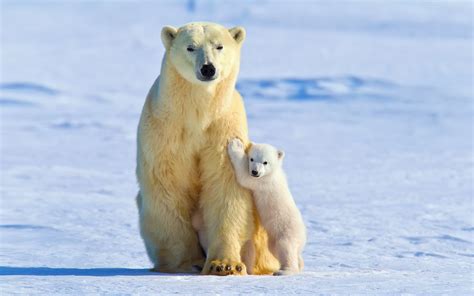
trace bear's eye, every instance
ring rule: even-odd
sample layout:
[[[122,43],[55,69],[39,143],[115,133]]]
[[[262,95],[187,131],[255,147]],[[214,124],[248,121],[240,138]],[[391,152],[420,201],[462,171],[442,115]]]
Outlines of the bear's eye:
[[[269,163],[266,161],[264,161],[263,164],[266,165]]]
[[[251,158],[250,161],[253,162],[254,160],[255,159]]]
[[[223,46],[221,45],[219,45],[215,48],[218,50],[222,50],[223,48]]]
[[[188,52],[193,52],[194,50],[194,48],[190,46],[188,46],[187,49]]]

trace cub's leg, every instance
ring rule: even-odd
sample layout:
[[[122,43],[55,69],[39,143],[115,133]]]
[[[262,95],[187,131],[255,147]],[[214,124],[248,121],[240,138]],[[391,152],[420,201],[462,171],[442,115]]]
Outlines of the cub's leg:
[[[274,251],[276,256],[280,262],[281,267],[279,271],[275,272],[274,275],[289,275],[294,274],[299,272],[299,258],[298,249],[296,245],[286,240],[279,240],[275,242],[274,247]]]

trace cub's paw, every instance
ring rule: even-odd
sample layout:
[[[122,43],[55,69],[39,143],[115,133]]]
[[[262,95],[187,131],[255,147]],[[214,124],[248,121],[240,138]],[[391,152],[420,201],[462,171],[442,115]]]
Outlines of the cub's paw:
[[[243,263],[235,261],[227,260],[213,260],[208,264],[208,268],[203,269],[203,274],[212,275],[218,275],[222,276],[233,275],[247,275],[246,267]]]
[[[290,270],[280,270],[273,273],[274,276],[282,276],[293,275],[297,273],[298,273],[298,271]]]
[[[235,154],[239,154],[244,153],[244,145],[241,140],[237,138],[234,138],[230,140],[228,144],[228,153],[231,155]]]

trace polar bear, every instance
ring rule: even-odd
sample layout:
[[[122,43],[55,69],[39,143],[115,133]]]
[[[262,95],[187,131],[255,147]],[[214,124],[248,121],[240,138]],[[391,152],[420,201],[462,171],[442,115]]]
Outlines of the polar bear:
[[[244,144],[248,143],[248,131],[245,111],[242,98],[234,88],[240,64],[240,50],[245,37],[245,30],[240,27],[228,29],[214,23],[191,23],[178,28],[167,26],[162,29],[161,38],[166,50],[161,67],[161,72],[149,92],[142,110],[137,137],[137,165],[136,169],[139,191],[136,199],[139,212],[140,233],[144,241],[147,253],[154,266],[154,270],[164,272],[191,272],[196,265],[202,267],[202,274],[226,275],[231,274],[244,275],[249,267],[256,274],[269,274],[278,269],[278,262],[268,249],[266,232],[261,225],[249,191],[237,183],[226,149],[228,139],[234,137],[242,139]],[[208,245],[204,254],[199,244],[198,237],[191,223],[192,214],[197,210],[201,211],[204,225],[208,229],[206,238]],[[255,263],[250,267],[242,263],[242,258],[251,252],[255,254]]]
[[[304,264],[301,254],[306,241],[306,231],[302,217],[289,190],[285,175],[282,168],[282,161],[285,153],[268,144],[252,144],[246,156],[243,143],[238,139],[232,139],[228,146],[228,153],[233,165],[238,183],[251,190],[261,221],[269,236],[269,248],[278,259],[281,265],[280,270],[273,275],[288,275],[296,273],[302,270]]]

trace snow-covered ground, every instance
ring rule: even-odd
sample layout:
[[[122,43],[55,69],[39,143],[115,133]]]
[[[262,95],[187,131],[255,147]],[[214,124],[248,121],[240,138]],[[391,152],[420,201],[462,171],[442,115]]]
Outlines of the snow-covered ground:
[[[168,294],[305,293],[309,294],[388,293],[443,294],[457,295],[474,293],[473,142],[473,55],[472,2],[395,1],[271,2],[238,1],[234,2],[200,1],[146,2],[49,2],[1,1],[1,76],[0,87],[1,131],[0,294]],[[247,32],[238,87],[245,98],[252,140],[277,145],[287,152],[285,167],[296,202],[301,210],[308,229],[308,243],[304,253],[306,265],[304,273],[289,277],[221,277],[148,273],[149,264],[138,232],[135,202],[135,132],[145,95],[159,71],[163,49],[159,36],[162,25],[178,25],[194,20],[211,20],[228,26],[244,25]]]

